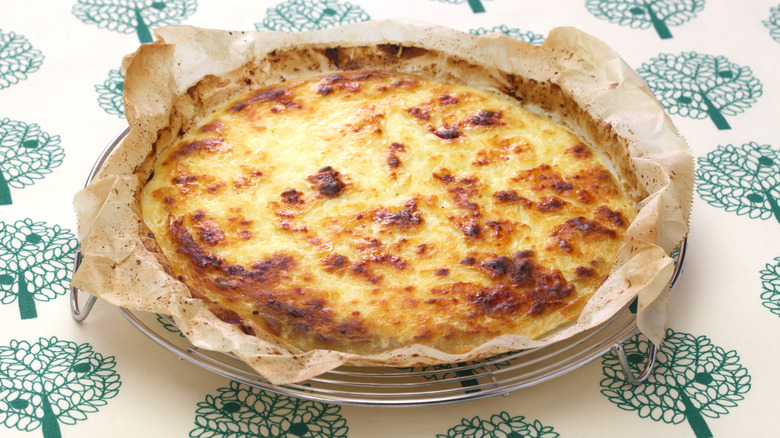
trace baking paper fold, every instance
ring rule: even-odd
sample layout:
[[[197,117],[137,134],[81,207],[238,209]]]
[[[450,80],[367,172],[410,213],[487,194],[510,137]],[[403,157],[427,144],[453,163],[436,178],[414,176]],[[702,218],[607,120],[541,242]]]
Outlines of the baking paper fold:
[[[509,351],[550,344],[606,322],[638,296],[637,324],[646,337],[660,345],[665,332],[673,260],[668,255],[687,233],[693,189],[693,160],[687,145],[644,82],[614,51],[592,36],[570,27],[554,29],[539,48],[500,34],[476,36],[439,26],[403,20],[384,20],[304,33],[219,31],[174,25],[156,30],[156,40],[124,58],[125,106],[130,131],[89,185],[74,196],[83,259],[71,285],[120,307],[170,315],[195,347],[235,353],[270,382],[280,384],[301,381],[345,364],[362,365],[412,366],[467,361]],[[611,161],[618,181],[639,206],[639,213],[628,229],[611,273],[575,322],[536,340],[514,335],[499,336],[466,354],[452,355],[417,344],[373,355],[355,355],[326,350],[300,352],[262,333],[252,337],[213,315],[200,300],[192,298],[187,287],[169,274],[165,260],[159,256],[141,217],[138,195],[148,175],[154,151],[172,144],[179,133],[197,125],[205,115],[239,93],[300,75],[346,69],[379,69],[409,72],[517,96],[521,103],[565,124]]]

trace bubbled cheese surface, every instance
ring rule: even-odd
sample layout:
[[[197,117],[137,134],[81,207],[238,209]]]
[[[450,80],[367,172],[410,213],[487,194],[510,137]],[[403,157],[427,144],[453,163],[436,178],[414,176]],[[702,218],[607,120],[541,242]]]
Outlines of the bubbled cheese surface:
[[[361,71],[336,73],[290,81],[249,93],[232,101],[159,155],[142,197],[143,217],[176,275],[222,319],[238,324],[249,334],[261,330],[303,350],[322,348],[358,353],[373,353],[404,345],[419,343],[455,353],[465,352],[500,334],[517,334],[535,338],[576,317],[588,299],[608,275],[623,234],[636,213],[598,154],[561,125],[522,108],[515,100],[484,91],[394,72]]]

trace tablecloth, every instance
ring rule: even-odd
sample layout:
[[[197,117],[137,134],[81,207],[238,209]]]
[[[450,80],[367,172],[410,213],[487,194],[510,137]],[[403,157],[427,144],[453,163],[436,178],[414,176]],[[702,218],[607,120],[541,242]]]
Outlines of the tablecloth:
[[[780,372],[780,111],[780,3],[776,0],[737,2],[694,0],[252,0],[29,0],[0,0],[0,437],[241,437],[245,436],[370,437],[764,437],[780,435]],[[474,33],[502,32],[533,44],[541,44],[550,28],[573,25],[609,43],[647,82],[691,146],[697,165],[693,212],[683,271],[673,290],[667,336],[648,381],[637,387],[624,382],[614,351],[560,376],[504,395],[442,405],[395,407],[358,406],[301,399],[236,382],[176,357],[136,329],[114,308],[100,301],[81,324],[70,317],[68,284],[78,243],[72,201],[106,144],[124,128],[120,58],[152,40],[155,27],[177,23],[224,29],[303,31],[353,22],[405,16]],[[629,359],[642,363],[648,343],[637,334],[623,343]]]

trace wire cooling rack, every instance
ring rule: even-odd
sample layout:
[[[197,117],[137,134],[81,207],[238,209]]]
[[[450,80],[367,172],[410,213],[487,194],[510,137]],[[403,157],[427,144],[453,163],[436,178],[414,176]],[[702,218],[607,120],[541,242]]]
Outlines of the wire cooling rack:
[[[341,367],[298,384],[274,385],[264,379],[234,355],[201,349],[192,345],[178,330],[172,320],[167,316],[118,308],[120,313],[140,331],[161,346],[179,357],[207,370],[242,383],[273,392],[310,400],[348,405],[381,406],[406,406],[450,403],[507,394],[555,378],[591,362],[611,350],[617,354],[627,381],[638,385],[649,376],[655,363],[656,351],[652,343],[644,370],[639,376],[633,374],[621,345],[624,341],[638,332],[635,315],[628,305],[606,323],[569,338],[547,346],[509,353],[477,361],[415,368],[369,367]],[[89,294],[83,305],[79,305],[79,290],[72,288],[70,298],[72,316],[78,321],[85,320],[97,299]],[[127,129],[112,139],[95,164],[86,182],[91,181],[117,146],[128,133]],[[675,254],[675,268],[669,287],[674,286],[682,272],[688,240],[683,240]],[[81,254],[77,251],[74,272],[81,262]]]

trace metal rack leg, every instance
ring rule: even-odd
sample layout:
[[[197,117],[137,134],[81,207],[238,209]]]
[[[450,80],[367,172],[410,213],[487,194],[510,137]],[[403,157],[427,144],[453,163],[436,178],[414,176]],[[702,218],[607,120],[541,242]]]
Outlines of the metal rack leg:
[[[79,290],[75,288],[71,288],[70,297],[71,312],[72,316],[76,321],[80,322],[86,319],[93,307],[97,299],[98,298],[92,295],[88,295],[86,302],[84,304],[83,308],[79,308],[79,302],[78,298]]]
[[[79,308],[79,302],[78,298],[79,290],[71,286],[70,291],[70,305],[72,317],[77,321],[81,322],[85,320],[91,311],[96,301],[97,297],[89,294],[83,308]],[[73,273],[78,269],[82,259],[81,251],[77,249],[76,252]]]
[[[635,376],[631,369],[630,364],[624,349],[623,349],[622,344],[617,344],[612,347],[616,354],[621,365],[625,377],[628,382],[634,385],[640,385],[649,377],[655,364],[657,353],[657,348],[652,342],[649,345],[647,362],[643,371],[639,376]]]

